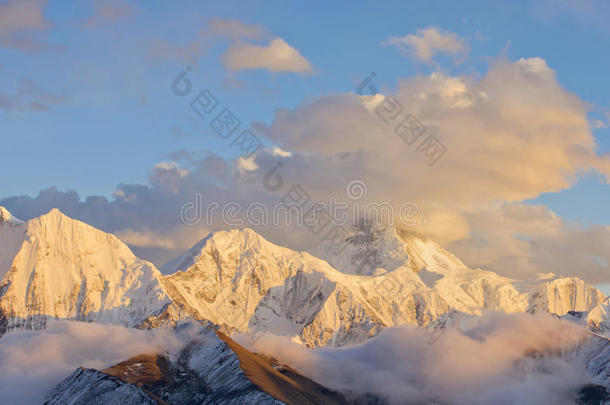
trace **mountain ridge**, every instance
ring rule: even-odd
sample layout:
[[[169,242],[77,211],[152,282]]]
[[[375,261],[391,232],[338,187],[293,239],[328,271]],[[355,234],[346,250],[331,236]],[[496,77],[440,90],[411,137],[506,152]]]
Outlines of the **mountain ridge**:
[[[26,222],[0,223],[0,260],[0,333],[17,328],[35,329],[44,327],[44,320],[50,318],[119,323],[127,326],[154,327],[173,324],[188,317],[211,321],[228,333],[253,333],[265,331],[288,336],[295,341],[310,347],[337,346],[361,342],[377,334],[385,327],[404,325],[429,326],[455,312],[478,315],[485,309],[509,312],[547,312],[561,315],[571,311],[589,311],[607,298],[598,290],[578,278],[565,278],[550,274],[527,280],[514,280],[482,269],[469,269],[456,257],[432,241],[391,228],[381,230],[359,227],[346,239],[347,247],[342,253],[328,259],[338,267],[306,252],[299,252],[271,243],[251,229],[212,232],[162,268],[173,274],[164,275],[151,263],[136,257],[127,246],[115,236],[73,219],[56,210]],[[366,261],[355,274],[349,267],[356,259]],[[318,246],[316,252],[321,256],[332,250],[330,246]]]

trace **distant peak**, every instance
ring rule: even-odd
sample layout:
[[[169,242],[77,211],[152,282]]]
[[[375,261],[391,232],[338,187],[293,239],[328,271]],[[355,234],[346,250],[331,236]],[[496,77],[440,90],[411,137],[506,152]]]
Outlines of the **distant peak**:
[[[220,230],[211,232],[205,239],[212,239],[216,240],[223,239],[255,239],[266,240],[265,238],[253,230],[249,228],[234,228],[236,229],[224,230]]]
[[[65,214],[57,208],[53,208],[48,212],[34,219],[43,224],[54,226],[61,224],[77,226],[83,226],[91,228],[96,230],[100,232],[105,232],[87,223],[77,219],[71,217]]]
[[[10,218],[12,218],[12,214],[5,208],[6,207],[0,206],[0,222],[1,222]]]
[[[53,208],[45,215],[59,216],[64,215],[58,208]]]
[[[0,207],[0,223],[4,223],[4,222],[8,223],[19,224],[25,222],[13,216],[5,207],[1,206]]]
[[[70,218],[62,212],[57,208],[52,208],[50,211],[45,214],[41,215],[40,218]]]

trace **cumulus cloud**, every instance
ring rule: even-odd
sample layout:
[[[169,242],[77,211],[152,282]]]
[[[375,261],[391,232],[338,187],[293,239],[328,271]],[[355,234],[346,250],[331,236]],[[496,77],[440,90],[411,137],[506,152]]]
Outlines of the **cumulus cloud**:
[[[594,381],[578,358],[570,355],[584,336],[584,331],[579,327],[556,319],[548,315],[537,315],[488,313],[481,318],[447,331],[432,343],[422,330],[409,327],[384,329],[379,336],[361,345],[339,349],[327,348],[309,350],[279,337],[264,334],[250,349],[273,357],[283,364],[287,364],[329,388],[352,394],[372,393],[394,404],[444,403],[461,404],[515,403],[524,404],[556,403],[561,404],[574,404],[577,388]]]
[[[148,184],[119,184],[112,199],[91,196],[82,201],[75,192],[46,189],[36,197],[10,197],[0,203],[25,220],[57,207],[67,214],[110,232],[129,230],[174,240],[174,249],[133,246],[135,253],[159,264],[181,253],[212,230],[249,226],[276,243],[300,250],[310,249],[320,238],[303,226],[264,226],[245,221],[245,210],[253,201],[272,207],[296,185],[307,193],[310,202],[335,200],[361,204],[387,202],[395,208],[408,201],[417,202],[417,231],[442,243],[468,264],[496,271],[506,276],[529,277],[540,271],[579,276],[590,282],[608,281],[604,265],[608,260],[608,230],[604,227],[587,227],[566,223],[545,208],[522,204],[523,200],[570,187],[587,171],[596,170],[606,175],[610,174],[609,156],[597,154],[585,104],[575,95],[566,91],[557,81],[554,71],[541,58],[496,61],[484,77],[450,76],[439,73],[400,80],[394,94],[387,94],[372,107],[354,94],[330,94],[309,101],[293,109],[278,109],[271,124],[256,123],[252,128],[268,138],[272,146],[261,149],[249,159],[226,160],[218,156],[181,151],[172,154],[170,162],[157,165],[151,171]],[[418,145],[433,135],[447,150],[433,166]],[[221,208],[229,203],[241,206],[240,220],[226,221],[221,210],[205,211],[214,202]],[[355,180],[366,183],[366,192],[356,200],[347,195],[346,186]],[[201,200],[195,220],[185,226],[180,216],[184,205],[194,206]],[[404,122],[414,116],[426,129],[419,137],[406,132]],[[396,102],[400,113],[390,120],[385,102]]]
[[[307,157],[298,171],[306,173],[310,184],[328,185],[327,172],[340,173],[335,180],[353,176],[362,178],[372,187],[377,199],[386,200],[402,196],[425,202],[449,202],[454,205],[486,204],[495,201],[517,201],[535,197],[544,192],[557,191],[569,187],[581,171],[597,169],[609,174],[608,157],[595,154],[596,144],[588,123],[584,105],[577,97],[563,89],[557,82],[553,72],[542,59],[534,58],[514,62],[498,61],[481,80],[468,77],[451,77],[438,73],[427,76],[401,80],[393,97],[400,113],[388,124],[375,112],[368,111],[358,98],[348,94],[325,96],[291,110],[279,109],[271,125],[258,128],[281,147],[294,153],[294,161],[299,164],[297,154]],[[447,151],[432,167],[425,156],[416,149],[430,134],[441,142]],[[405,129],[400,125],[411,115],[416,117],[426,129],[418,139],[415,134],[405,142],[397,132]]]
[[[4,47],[30,52],[45,49],[47,46],[36,37],[39,33],[51,27],[52,23],[45,18],[44,13],[44,9],[47,3],[47,0],[11,0],[0,3],[0,45]]]
[[[44,396],[48,391],[80,366],[102,369],[138,354],[147,353],[156,353],[181,346],[182,342],[171,330],[161,329],[149,331],[130,329],[121,326],[67,321],[55,321],[48,324],[48,329],[41,331],[15,332],[7,334],[0,339],[0,395],[4,403],[23,404],[39,404],[43,402]]]
[[[425,62],[430,62],[437,54],[441,53],[457,55],[458,54],[463,54],[469,51],[469,48],[465,41],[452,32],[435,27],[428,27],[426,28],[417,30],[416,34],[409,34],[403,37],[391,37],[383,42],[386,45],[391,45],[396,46],[403,51],[413,55],[418,59]]]
[[[259,69],[266,69],[275,72],[285,72],[310,73],[312,68],[308,60],[301,55],[299,51],[280,38],[275,38],[267,45],[257,45],[245,43],[238,43],[231,45],[227,51],[222,55],[222,59],[225,66],[230,70]]]

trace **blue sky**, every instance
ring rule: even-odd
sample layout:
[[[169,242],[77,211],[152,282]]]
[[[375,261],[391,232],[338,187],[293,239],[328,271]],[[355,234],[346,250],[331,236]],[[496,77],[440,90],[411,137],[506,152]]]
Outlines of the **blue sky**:
[[[0,50],[2,69],[0,88],[11,94],[22,77],[33,79],[46,90],[67,96],[69,100],[46,111],[0,112],[4,146],[12,152],[3,158],[4,171],[16,173],[3,181],[2,196],[23,194],[36,195],[40,189],[55,185],[61,189],[74,189],[83,195],[110,195],[118,183],[145,182],[148,169],[174,149],[210,148],[223,154],[232,153],[226,144],[187,126],[181,106],[168,92],[168,84],[182,67],[179,62],[154,60],[149,50],[155,40],[190,42],[212,17],[227,18],[265,25],[276,35],[286,40],[310,60],[317,73],[303,77],[254,71],[229,75],[218,58],[225,41],[209,44],[210,51],[201,58],[193,76],[200,86],[208,86],[246,122],[258,121],[269,122],[276,108],[296,106],[304,100],[326,93],[351,91],[361,79],[374,71],[381,82],[391,88],[395,86],[397,77],[426,73],[435,67],[413,64],[392,47],[380,45],[383,40],[394,35],[403,35],[428,26],[439,26],[468,39],[473,52],[468,62],[447,69],[456,73],[485,70],[487,59],[504,51],[508,59],[539,55],[555,70],[561,84],[601,110],[608,108],[607,68],[610,56],[604,49],[609,49],[610,31],[600,15],[584,15],[556,4],[536,5],[530,2],[432,2],[405,3],[398,1],[348,3],[244,2],[185,2],[170,6],[159,1],[135,2],[129,16],[88,29],[82,26],[95,12],[93,2],[83,2],[78,5],[51,1],[44,9],[44,16],[55,25],[38,35],[50,49],[35,53],[24,53],[9,49]],[[610,215],[606,209],[610,194],[608,187],[594,177],[589,177],[572,190],[539,199],[570,219],[610,224]],[[610,149],[609,129],[601,129],[594,132],[603,152]],[[244,83],[245,90],[226,91],[222,83],[230,76]],[[172,127],[183,128],[185,137],[172,136]]]
[[[60,191],[76,190],[83,202],[87,196],[100,195],[110,200],[120,184],[150,185],[153,165],[175,160],[178,151],[209,151],[229,161],[238,155],[234,147],[214,134],[207,123],[196,119],[186,100],[173,95],[170,82],[187,66],[193,67],[189,75],[195,90],[209,88],[223,106],[229,107],[245,126],[257,122],[272,127],[277,109],[294,109],[329,95],[350,93],[371,71],[376,73],[375,84],[384,95],[397,91],[400,80],[440,73],[448,77],[468,77],[474,81],[484,78],[495,61],[540,58],[555,72],[557,84],[585,104],[598,155],[610,152],[608,68],[610,37],[610,5],[604,2],[524,1],[441,1],[287,2],[283,1],[213,2],[114,1],[50,2],[27,0],[14,23],[0,18],[0,131],[4,152],[0,164],[3,177],[0,199],[23,195],[35,198],[41,190],[54,186]],[[561,191],[555,186],[523,198],[500,198],[496,200],[546,206],[568,222],[575,221],[586,227],[610,225],[610,189],[601,173],[579,173],[572,175],[572,186]],[[281,38],[312,67],[306,72],[259,69],[232,69],[222,62],[227,49],[238,43],[266,45],[272,38]],[[393,37],[404,37],[430,27],[459,39],[466,49],[460,52],[438,52],[427,62],[384,42]],[[236,21],[260,31],[260,38],[236,38],[212,32],[211,20]],[[0,10],[9,10],[16,0],[0,2]],[[175,53],[186,46],[190,51],[189,57]],[[260,135],[266,145],[276,144],[276,140]]]

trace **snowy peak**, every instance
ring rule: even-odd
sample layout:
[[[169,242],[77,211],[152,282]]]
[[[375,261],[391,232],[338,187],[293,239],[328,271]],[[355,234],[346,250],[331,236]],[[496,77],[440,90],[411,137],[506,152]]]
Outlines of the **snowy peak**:
[[[442,263],[450,267],[466,268],[462,262],[435,242],[411,232],[393,227],[377,228],[369,224],[361,224],[354,227],[347,238],[341,252],[336,255],[336,241],[324,240],[313,249],[312,253],[316,256],[328,261],[332,266],[347,274],[372,275],[392,271],[401,266],[405,266],[416,272],[433,263]]]
[[[20,225],[24,223],[25,222],[13,216],[5,207],[1,206],[0,207],[0,224],[7,223],[5,224]]]
[[[50,318],[117,323],[129,326],[169,326],[186,317],[211,321],[228,333],[268,331],[289,337],[310,347],[333,345],[338,346],[365,341],[385,327],[409,324],[427,326],[455,312],[479,315],[484,309],[510,312],[547,312],[561,315],[569,311],[588,311],[606,298],[597,290],[578,279],[549,276],[522,281],[502,277],[492,272],[469,268],[433,241],[391,228],[385,229],[357,228],[346,240],[347,246],[339,255],[327,255],[339,270],[320,258],[273,244],[250,229],[223,231],[210,234],[164,268],[172,275],[164,276],[149,262],[138,259],[124,243],[114,236],[53,210],[29,221],[23,226],[0,226],[0,334],[15,328],[42,328]],[[322,253],[331,253],[332,245],[320,246]]]
[[[6,242],[0,247],[0,272],[3,276],[0,285],[0,335],[11,329],[20,328],[35,329],[43,327],[49,318],[72,319],[90,321],[104,321],[134,326],[153,313],[158,312],[170,301],[162,286],[162,276],[151,263],[138,259],[123,242],[114,236],[71,218],[55,209],[46,214],[28,221],[25,225],[8,229],[0,228],[0,241]]]
[[[284,292],[290,292],[292,305],[281,309],[273,297],[272,310],[280,314],[278,319],[265,319],[260,327],[267,328],[277,320],[284,332],[299,332],[303,327],[294,324],[295,304],[299,301],[301,318],[309,318],[320,310],[320,300],[329,295],[333,289],[334,281],[346,277],[324,262],[308,254],[297,252],[272,244],[253,231],[247,229],[212,233],[180,257],[168,264],[167,270],[176,270],[175,274],[165,277],[165,284],[172,298],[186,307],[197,319],[207,319],[221,326],[228,331],[246,332],[258,324],[256,312],[262,310],[264,296],[274,297],[277,292],[279,301],[285,297]],[[312,304],[308,301],[315,292],[320,292],[323,288],[323,294]]]
[[[270,250],[283,248],[273,244],[254,231],[248,228],[223,231],[212,232],[198,242],[184,254],[162,266],[164,273],[171,274],[180,271],[184,271],[192,266],[207,252],[215,251],[229,254],[238,252],[240,255],[249,252]]]
[[[338,271],[322,259],[275,245],[249,229],[218,232],[209,235],[172,263],[171,269],[177,272],[165,278],[165,284],[172,299],[182,304],[197,318],[210,320],[229,332],[254,332],[264,330],[287,336],[310,347],[356,343],[375,335],[384,327],[408,324],[426,326],[454,312],[480,315],[485,309],[509,312],[545,312],[561,314],[574,310],[588,310],[605,298],[602,293],[580,280],[555,276],[523,281],[506,278],[489,271],[468,268],[454,256],[432,241],[409,233],[388,229],[378,230],[359,228],[348,237],[345,252],[330,258],[343,272]],[[372,265],[365,271],[349,274],[356,259]]]

